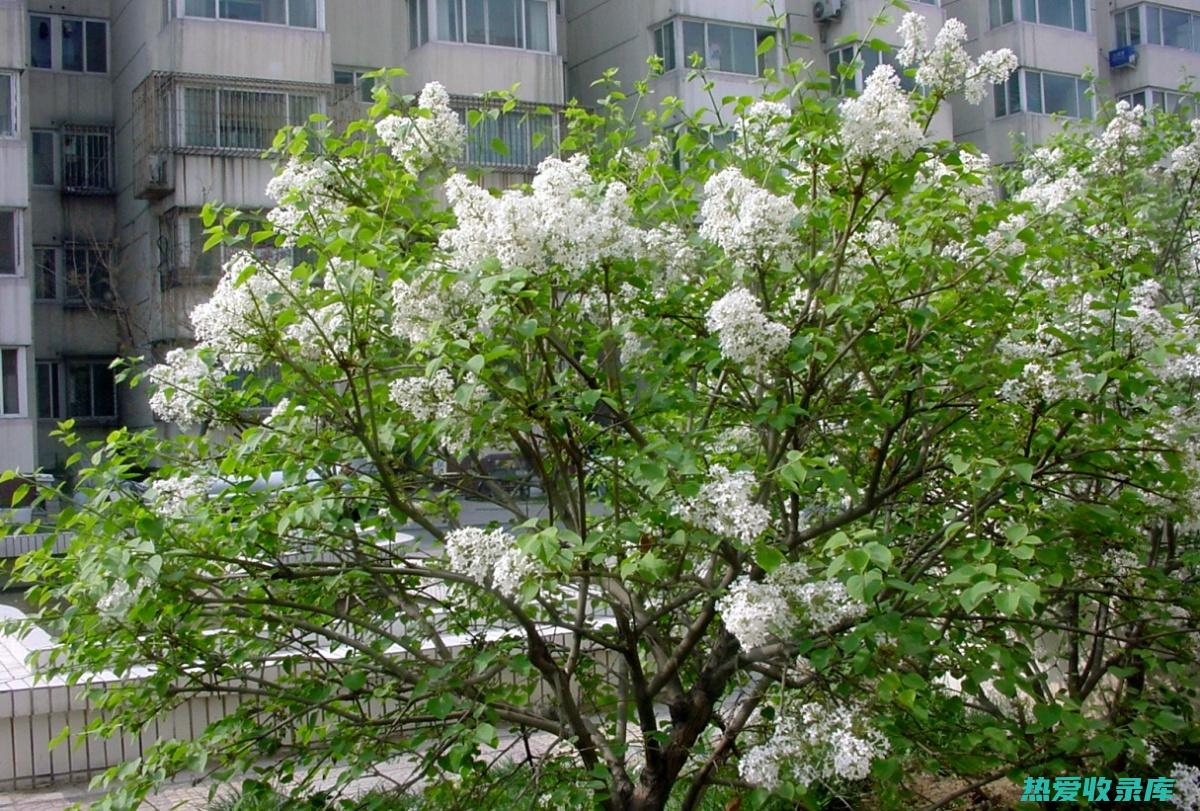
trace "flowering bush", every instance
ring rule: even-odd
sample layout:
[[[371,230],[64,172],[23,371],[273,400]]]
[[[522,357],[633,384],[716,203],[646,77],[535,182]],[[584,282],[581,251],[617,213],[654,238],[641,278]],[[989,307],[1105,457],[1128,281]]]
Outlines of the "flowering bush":
[[[947,94],[979,95],[1014,68],[1010,53],[967,59],[958,28],[934,37],[909,17],[903,59],[928,86],[906,93],[886,64],[840,105],[809,82],[731,105],[733,149],[716,149],[721,129],[667,105],[629,126],[619,105],[570,112],[571,135],[526,188],[492,194],[452,164],[464,137],[441,88],[427,88],[413,112],[384,109],[343,135],[296,130],[280,136],[290,160],[271,190],[287,212],[251,236],[233,211],[207,215],[236,253],[211,301],[192,313],[197,343],[141,375],[160,419],[199,426],[188,433],[114,432],[79,474],[94,498],[59,527],[75,536],[66,557],[36,552],[24,565],[63,640],[51,668],[66,675],[152,664],[151,674],[107,695],[113,717],[132,729],[193,695],[224,691],[241,698],[238,711],[194,740],[163,744],[123,778],[113,803],[129,803],[163,777],[213,761],[227,775],[272,755],[289,791],[334,765],[344,782],[386,760],[408,755],[423,775],[482,771],[486,751],[530,733],[570,743],[587,796],[608,809],[696,808],[710,784],[733,785],[749,808],[773,801],[934,808],[1005,775],[1155,771],[1195,756],[1200,413],[1197,406],[1200,134],[1170,117],[1119,107],[1105,131],[1072,130],[1007,173],[966,147],[932,140],[923,128]],[[134,498],[112,484],[152,460],[153,498]],[[485,461],[499,451],[521,460],[528,477],[516,488]],[[309,257],[293,266],[262,261],[257,245],[296,245]]]

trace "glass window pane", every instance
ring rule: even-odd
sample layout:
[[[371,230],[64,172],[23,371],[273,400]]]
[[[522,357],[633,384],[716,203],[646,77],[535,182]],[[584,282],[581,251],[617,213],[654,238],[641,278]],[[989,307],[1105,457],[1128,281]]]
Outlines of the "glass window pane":
[[[1007,115],[1006,102],[1006,94],[1005,85],[997,84],[993,86],[993,92],[994,114],[997,118]]]
[[[1149,5],[1145,7],[1147,16],[1147,41],[1151,44],[1161,44],[1161,38],[1160,15],[1158,7]]]
[[[184,123],[184,140],[187,145],[198,146],[216,146],[216,95],[213,89],[186,88],[184,92],[185,96]]]
[[[1042,95],[1041,74],[1037,72],[1029,71],[1025,73],[1025,93],[1027,108],[1030,112],[1034,112],[1039,113],[1044,112],[1044,107]]]
[[[460,0],[438,0],[438,35],[440,39],[450,41],[462,41],[462,32],[459,18]]]
[[[683,24],[683,41],[686,66],[691,67],[695,58],[699,58],[702,64],[705,57],[705,43],[704,24],[686,21]]]
[[[1009,114],[1020,112],[1022,109],[1020,88],[1020,73],[1015,73],[1006,81],[1007,103],[1007,109]]]
[[[90,21],[86,22],[86,71],[102,73],[107,72],[107,26],[105,22]]]
[[[1075,78],[1053,74],[1042,74],[1042,86],[1044,94],[1042,113],[1056,113],[1074,117],[1079,117],[1079,108]]]
[[[488,0],[488,24],[489,44],[508,47],[522,47],[519,11],[519,0]]]
[[[761,54],[758,58],[758,63],[757,67],[759,75],[763,75],[768,67],[776,67],[778,63],[778,59],[776,51],[772,50]],[[767,30],[759,30],[756,34],[756,50],[763,45],[768,38],[774,39],[774,33]]]
[[[296,27],[317,28],[317,13],[315,0],[289,0],[288,10],[289,14],[288,24]]]
[[[1137,7],[1128,11],[1126,15],[1129,35],[1129,44],[1141,44],[1141,7]]]
[[[1044,24],[1070,28],[1072,24],[1071,13],[1071,0],[1038,0],[1039,12],[1038,22]]]
[[[92,400],[91,369],[90,365],[76,365],[68,367],[68,417],[92,417]]]
[[[13,102],[15,81],[12,74],[0,73],[0,135],[12,135],[15,131],[15,123],[13,111],[15,106]]]
[[[999,26],[1002,24],[1001,17],[1001,0],[989,0],[989,19],[990,27],[994,28]]]
[[[57,274],[56,251],[52,248],[35,248],[34,252],[36,277],[35,282],[35,298],[43,300],[53,300],[57,298]]]
[[[1126,14],[1122,12],[1117,14],[1115,19],[1116,33],[1116,39],[1118,47],[1123,47],[1130,44],[1126,24]]]
[[[1015,11],[1015,0],[1000,0],[1002,17],[1001,21],[1003,25],[1014,21]]]
[[[749,28],[731,28],[732,47],[732,61],[729,69],[735,72],[751,75],[758,75],[757,57],[755,51],[757,46],[754,29]]]
[[[359,77],[358,81],[359,91],[359,97],[361,101],[369,103],[373,101],[373,92],[375,81],[373,78],[365,77]]]
[[[465,0],[465,29],[466,41],[474,43],[486,43],[487,39],[486,32],[486,5],[485,0]]]
[[[19,386],[18,349],[2,349],[0,353],[0,413],[7,414],[19,414]]]
[[[1190,15],[1185,12],[1164,8],[1160,10],[1161,17],[1163,44],[1174,47],[1191,48],[1191,34]]]
[[[526,0],[526,25],[527,47],[532,50],[543,51],[550,51],[549,34],[549,20],[548,3],[543,0]]]
[[[37,363],[37,386],[38,414],[39,418],[50,419],[58,417],[57,372],[57,363]]]
[[[62,32],[61,42],[62,62],[62,69],[70,71],[83,71],[84,65],[83,20],[61,20]]]
[[[1072,8],[1073,26],[1075,30],[1082,31],[1087,31],[1087,22],[1086,5],[1084,0],[1072,0]]]
[[[289,124],[293,126],[299,126],[307,124],[310,116],[318,112],[318,100],[316,96],[300,95],[289,95]]]
[[[39,185],[53,186],[55,181],[54,172],[55,167],[54,156],[54,133],[49,131],[33,131],[32,136],[32,184]]]
[[[1075,80],[1077,104],[1077,114],[1081,117],[1088,118],[1092,118],[1092,101],[1090,96],[1088,95],[1089,85],[1086,81],[1079,79]]]
[[[185,16],[192,16],[212,18],[216,16],[216,0],[185,0]]]
[[[727,71],[733,71],[733,29],[723,25],[707,24],[707,49],[705,59],[706,65],[710,70]]]
[[[113,371],[103,364],[94,364],[92,368],[93,376],[93,393],[94,415],[98,417],[116,417],[115,388]]]
[[[16,212],[9,210],[0,212],[0,275],[16,275],[18,264],[17,257],[18,243],[16,237]]]
[[[32,67],[43,68],[52,68],[52,57],[51,18],[42,16],[31,15],[29,19],[30,25],[30,63]]]
[[[418,47],[421,43],[419,39],[420,23],[420,4],[426,0],[408,0],[408,17],[409,45],[410,49]]]

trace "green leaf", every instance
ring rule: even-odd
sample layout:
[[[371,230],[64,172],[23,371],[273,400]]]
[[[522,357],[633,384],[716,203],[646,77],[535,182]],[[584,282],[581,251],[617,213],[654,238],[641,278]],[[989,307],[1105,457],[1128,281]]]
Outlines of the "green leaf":
[[[351,692],[356,692],[360,691],[365,687],[367,680],[367,676],[364,671],[356,670],[346,675],[343,681],[343,685]]]
[[[1020,603],[1020,599],[1021,595],[1016,590],[1005,590],[993,595],[993,600],[998,611],[1005,616],[1011,616],[1016,612]]]
[[[756,562],[769,574],[777,569],[784,561],[784,555],[774,547],[766,544],[760,544],[756,547],[755,554]]]
[[[466,364],[468,368],[477,375],[481,372],[485,365],[485,359],[481,354],[476,354],[469,359]]]
[[[959,601],[965,611],[969,612],[974,610],[985,597],[989,593],[1000,586],[996,582],[986,580],[975,584],[963,592],[959,597]]]

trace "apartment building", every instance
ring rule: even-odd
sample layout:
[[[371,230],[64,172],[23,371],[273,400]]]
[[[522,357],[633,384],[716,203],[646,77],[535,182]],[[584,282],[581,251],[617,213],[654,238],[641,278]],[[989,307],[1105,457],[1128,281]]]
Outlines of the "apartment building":
[[[525,179],[561,138],[562,116],[534,114],[540,104],[556,108],[572,97],[591,104],[601,91],[591,84],[611,67],[626,83],[646,75],[646,58],[657,53],[665,69],[650,81],[657,98],[678,97],[690,112],[711,107],[708,92],[686,80],[694,54],[704,61],[716,97],[756,95],[764,69],[796,57],[833,72],[855,52],[852,33],[896,44],[900,12],[876,0],[778,0],[773,7],[751,0],[0,0],[0,468],[58,470],[67,453],[50,435],[58,419],[72,417],[86,437],[100,437],[117,425],[153,426],[144,396],[117,385],[107,365],[117,356],[139,355],[153,361],[189,338],[187,313],[208,295],[220,271],[220,256],[200,253],[203,238],[198,212],[209,201],[262,210],[272,165],[261,157],[277,128],[321,111],[342,122],[362,113],[372,94],[364,73],[378,66],[401,66],[408,72],[396,89],[411,93],[435,78],[447,86],[460,110],[481,106],[482,91],[515,88],[524,106],[488,122],[470,138],[463,161],[492,168],[498,185]],[[1010,47],[1020,59],[1021,70],[980,107],[952,104],[931,123],[934,136],[974,142],[1000,162],[1011,161],[1017,141],[1038,142],[1060,127],[1057,116],[1087,118],[1093,111],[1090,76],[1101,94],[1164,109],[1180,104],[1179,84],[1200,74],[1200,0],[1168,0],[1170,5],[1111,0],[942,0],[911,3],[935,31],[948,16],[964,20],[973,50]],[[855,93],[876,64],[895,60],[891,53],[862,48],[863,68],[833,91]],[[759,45],[774,33],[778,48],[759,54]],[[773,12],[785,18],[784,37],[773,29]],[[892,18],[886,26],[871,23],[883,11]]]
[[[202,253],[201,207],[212,200],[254,211],[270,206],[263,191],[274,167],[261,157],[279,127],[321,112],[342,123],[361,115],[371,100],[371,82],[362,75],[380,66],[403,66],[409,75],[396,83],[399,92],[415,92],[433,78],[447,86],[459,110],[485,106],[480,93],[514,87],[523,104],[491,121],[470,139],[463,160],[495,170],[493,183],[525,180],[561,138],[561,115],[533,114],[538,107],[561,108],[565,100],[564,18],[553,0],[0,0],[0,381],[0,468],[60,470],[68,452],[50,435],[59,419],[74,418],[84,438],[100,438],[117,425],[153,426],[145,395],[117,384],[109,365],[115,357],[133,355],[153,361],[190,338],[187,313],[210,292],[220,272],[221,256]]]

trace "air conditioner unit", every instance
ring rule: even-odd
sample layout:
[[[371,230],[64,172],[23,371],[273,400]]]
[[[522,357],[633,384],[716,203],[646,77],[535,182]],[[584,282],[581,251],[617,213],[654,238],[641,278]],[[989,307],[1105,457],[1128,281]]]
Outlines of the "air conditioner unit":
[[[815,20],[819,22],[827,22],[840,19],[842,14],[843,4],[842,0],[818,0],[813,7],[813,15]]]
[[[1128,45],[1123,47],[1111,50],[1108,52],[1109,65],[1111,69],[1131,69],[1136,68],[1138,61],[1138,54],[1136,46],[1132,45]]]

